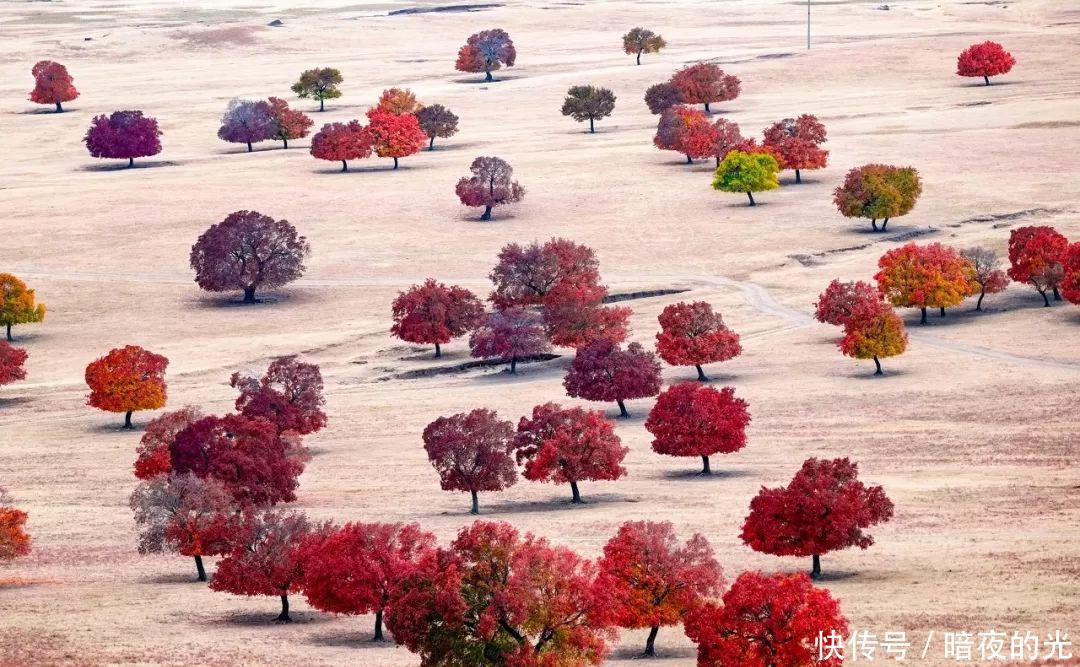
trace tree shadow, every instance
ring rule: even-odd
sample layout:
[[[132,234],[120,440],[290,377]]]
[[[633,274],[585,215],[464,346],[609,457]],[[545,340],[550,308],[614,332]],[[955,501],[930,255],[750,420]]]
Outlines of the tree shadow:
[[[474,142],[457,142],[450,138],[437,138],[434,149],[429,151],[426,147],[418,154],[424,154],[446,152],[455,152],[484,145],[484,142],[472,141]]]
[[[20,111],[8,112],[13,115],[49,115],[62,116],[66,114],[81,110],[77,107],[73,108],[66,108],[61,112],[56,112],[54,106],[45,106],[38,108],[30,108]]]
[[[116,416],[115,422],[105,422],[96,424],[87,428],[88,432],[95,433],[128,433],[136,436],[144,431],[145,423],[153,419],[153,416],[148,416],[142,419],[138,413],[133,414],[132,419],[133,428],[124,428],[124,413],[108,413]]]
[[[1025,82],[1022,80],[996,80],[992,77],[989,85],[986,85],[981,77],[962,77],[972,79],[972,82],[958,84],[956,87],[961,88],[976,88],[985,89],[1000,86],[1018,85]]]
[[[208,582],[202,582],[198,580],[194,571],[188,573],[172,572],[164,574],[152,575],[144,578],[140,581],[150,584],[181,584],[206,586]],[[194,569],[194,563],[190,564]],[[212,579],[212,575],[207,577]]]
[[[0,393],[0,409],[11,408],[24,405],[31,403],[34,399],[32,395],[20,396],[6,396],[2,393]],[[17,385],[12,388],[14,389],[18,389]]]
[[[525,75],[506,74],[502,75],[493,74],[494,81],[487,81],[482,73],[478,76],[463,77],[450,80],[454,83],[483,86],[495,84],[506,81],[511,81],[526,78]]]
[[[269,603],[265,611],[260,613],[246,612],[231,612],[217,616],[216,621],[230,625],[246,627],[275,627],[290,624],[278,624],[275,618],[280,611],[277,597],[266,596],[265,600]],[[329,622],[331,617],[315,612],[302,612],[290,611],[291,624],[316,624]],[[293,596],[289,596],[292,602]]]
[[[744,469],[713,469],[710,475],[701,475],[700,468],[694,469],[687,468],[683,470],[674,470],[664,471],[650,477],[654,479],[663,479],[690,482],[710,482],[754,476],[754,472]],[[715,456],[710,458],[710,464],[714,465],[718,462]],[[685,457],[689,460],[692,457]]]
[[[113,163],[83,165],[77,169],[86,172],[104,172],[131,171],[143,169],[150,169],[173,166],[180,166],[179,162],[164,160],[136,162],[130,167],[126,162],[121,161]]]
[[[373,625],[366,627],[360,627],[350,632],[338,632],[315,635],[309,639],[309,643],[316,646],[358,649],[395,649],[396,645],[392,639],[392,635],[384,629],[384,635],[386,639],[379,641],[373,639]],[[354,618],[373,618],[373,615],[362,615]]]
[[[875,374],[874,366],[870,365],[867,369],[847,374],[847,377],[857,380],[870,381],[884,381],[892,377],[898,377],[910,375],[911,371],[904,369],[895,369],[891,368],[887,365],[888,359],[882,361],[883,373],[882,375]]]
[[[253,150],[249,152],[246,148],[246,144],[240,144],[240,149],[230,148],[221,149],[215,152],[220,155],[238,155],[251,154],[263,152],[286,151],[289,149],[284,149],[282,145],[267,145],[253,144]],[[293,145],[290,149],[300,147]]]
[[[333,169],[315,169],[313,173],[328,175],[338,175],[346,177],[351,174],[390,174],[427,169],[427,166],[413,166],[403,161],[407,158],[400,158],[399,167],[394,170],[392,161],[369,166],[354,166],[351,163],[347,171],[343,171],[339,168]],[[425,151],[421,151],[418,155],[422,155]]]
[[[656,656],[643,656],[644,640],[639,644],[622,644],[607,656],[608,661],[614,662],[633,661],[645,659],[652,661],[665,661],[669,660],[692,661],[697,654],[695,647],[666,647],[662,644],[665,637],[665,630],[673,635],[682,635],[680,626],[664,626],[657,638]]]
[[[256,303],[245,303],[242,299],[241,292],[228,292],[226,296],[215,296],[202,293],[198,296],[185,300],[197,308],[210,310],[243,309],[249,309],[256,311],[261,308],[266,309],[285,304],[304,304],[318,299],[310,294],[312,290],[300,288],[284,292],[273,290],[257,293]]]
[[[589,493],[589,481],[579,483],[583,502],[578,504],[571,503],[571,493],[569,484],[560,484],[555,487],[565,492],[565,496],[561,496],[543,501],[516,502],[505,502],[486,506],[481,502],[480,517],[487,515],[506,515],[563,511],[584,510],[594,506],[607,505],[618,503],[635,503],[640,502],[640,498],[626,495],[621,493]],[[461,512],[443,512],[449,515],[469,515],[469,510],[466,503]]]

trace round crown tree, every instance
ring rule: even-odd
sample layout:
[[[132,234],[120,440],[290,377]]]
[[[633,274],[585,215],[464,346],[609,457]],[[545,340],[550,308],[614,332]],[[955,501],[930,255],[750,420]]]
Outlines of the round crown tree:
[[[713,155],[714,146],[717,141],[717,129],[709,122],[705,113],[682,105],[677,105],[665,110],[661,115],[653,141],[654,145],[661,150],[672,150],[686,155],[686,164],[690,164],[695,160]]]
[[[657,115],[662,113],[673,106],[684,104],[686,100],[683,97],[680,89],[672,83],[668,82],[663,82],[649,87],[646,91],[644,97],[644,101],[652,114]]]
[[[430,461],[440,476],[441,488],[446,491],[470,492],[472,501],[471,514],[479,514],[478,493],[484,491],[501,491],[517,483],[517,473],[512,455],[515,429],[510,422],[498,419],[497,412],[485,409],[475,409],[468,413],[460,413],[447,417],[440,417],[428,425],[423,432],[424,447]]]
[[[492,72],[505,67],[512,67],[516,60],[516,50],[512,41],[507,32],[501,29],[489,29],[474,34],[469,37],[465,45],[460,48],[455,66],[458,71],[466,72],[485,73],[485,81],[493,81]]]
[[[192,247],[190,263],[196,274],[196,282],[202,289],[213,292],[244,291],[243,303],[256,303],[256,289],[279,287],[299,278],[304,270],[303,260],[310,252],[310,247],[305,237],[298,235],[297,230],[285,220],[277,220],[254,211],[236,211],[202,234]]]
[[[99,158],[120,159],[128,159],[128,167],[134,166],[134,158],[156,155],[162,150],[159,138],[162,134],[156,119],[144,116],[141,110],[117,111],[109,115],[101,115],[94,117],[84,138],[84,142],[91,156]]]
[[[90,389],[87,404],[105,411],[125,413],[124,428],[133,428],[131,419],[133,411],[159,409],[165,405],[167,395],[164,374],[169,361],[166,357],[148,351],[138,346],[131,345],[114,349],[104,356],[88,364],[85,370],[85,381]]]
[[[979,247],[971,247],[961,251],[961,255],[968,264],[969,281],[972,285],[972,295],[979,294],[975,311],[982,311],[982,304],[986,294],[992,294],[1004,291],[1009,283],[1009,276],[998,267],[999,263],[997,253],[990,249]]]
[[[879,231],[876,220],[883,219],[880,231],[885,231],[890,218],[905,215],[911,211],[921,194],[922,186],[918,173],[914,168],[877,164],[869,164],[851,169],[846,175],[844,181],[834,192],[834,202],[839,212],[846,217],[870,218],[873,231]]]
[[[471,207],[485,207],[480,219],[484,221],[490,220],[493,208],[501,205],[519,202],[524,196],[524,189],[518,182],[513,180],[513,170],[509,163],[497,157],[476,157],[470,166],[472,176],[460,178],[456,186],[456,192],[463,205]]]
[[[756,205],[752,192],[775,189],[779,187],[778,175],[779,169],[779,162],[770,153],[749,153],[738,150],[731,150],[716,169],[716,174],[712,184],[714,190],[730,192],[746,192],[751,207]]]
[[[881,302],[881,296],[873,285],[862,281],[841,282],[837,279],[833,279],[815,304],[815,318],[820,322],[840,326],[846,325],[856,307],[865,302]]]
[[[1008,73],[1016,63],[1015,58],[999,44],[992,41],[988,41],[970,46],[959,55],[957,63],[957,75],[965,77],[980,77],[984,78],[985,85],[990,85],[989,77]]]
[[[898,355],[906,351],[908,339],[902,319],[893,310],[889,305],[877,300],[865,300],[856,304],[844,324],[844,337],[837,343],[844,355],[859,359],[873,359],[876,367],[875,375],[883,375],[880,359]]]
[[[287,102],[283,99],[271,96],[268,100],[270,107],[271,117],[274,123],[274,131],[271,138],[283,141],[283,148],[287,149],[289,140],[307,137],[314,122],[302,111],[290,109]]]
[[[310,98],[319,100],[319,112],[326,110],[324,104],[326,99],[340,98],[342,94],[337,86],[342,83],[343,79],[339,70],[332,68],[318,68],[304,71],[297,82],[290,87],[300,98]]]
[[[0,486],[0,563],[27,555],[30,551],[31,545],[31,539],[24,529],[28,514],[9,505],[11,501],[4,488]]]
[[[945,316],[945,308],[959,304],[972,292],[967,263],[954,249],[935,243],[919,246],[912,242],[884,253],[878,263],[880,270],[874,277],[883,298],[894,306],[921,308],[921,324],[927,323],[927,308],[933,307],[940,308],[941,316]]]
[[[80,95],[73,84],[73,80],[64,65],[53,61],[45,60],[36,63],[33,67],[31,72],[35,80],[35,86],[29,96],[30,101],[40,104],[54,104],[56,113],[63,112],[62,103],[76,99]]]
[[[236,371],[230,378],[230,386],[240,391],[234,405],[241,415],[250,418],[264,418],[273,423],[279,433],[291,432],[298,435],[304,435],[319,431],[327,425],[327,416],[323,410],[325,403],[323,392],[324,385],[319,365],[300,361],[294,354],[275,358],[261,377],[245,376]]]
[[[28,288],[25,282],[10,273],[0,273],[0,324],[6,328],[6,338],[9,342],[13,340],[11,327],[18,324],[42,322],[46,312],[45,304],[35,302],[35,291]]]
[[[711,63],[701,62],[685,67],[673,74],[670,81],[678,88],[685,103],[690,104],[703,104],[705,112],[710,113],[710,104],[737,99],[741,91],[741,83],[738,77],[726,74],[721,68]]]
[[[517,361],[547,353],[551,349],[541,315],[533,310],[518,306],[514,306],[489,314],[470,336],[471,355],[476,358],[487,359],[496,358],[510,364],[509,373],[516,374]]]
[[[407,342],[435,344],[435,358],[442,358],[441,345],[474,329],[482,320],[484,313],[483,303],[470,291],[458,286],[447,286],[430,278],[420,285],[414,285],[408,290],[400,293],[392,305],[393,325],[391,329],[392,334]]]
[[[591,86],[573,86],[568,91],[561,110],[562,115],[571,117],[578,122],[590,121],[590,133],[595,133],[595,120],[601,119],[611,115],[614,109],[616,98],[610,89]]]
[[[457,133],[459,117],[441,104],[434,104],[422,108],[414,112],[421,129],[429,137],[428,150],[433,151],[436,137],[447,138]]]
[[[136,460],[134,466],[134,475],[141,480],[147,480],[171,473],[171,447],[178,434],[203,417],[199,409],[192,406],[186,406],[178,410],[163,413],[148,422],[136,450]]]
[[[342,172],[348,172],[348,160],[363,159],[369,157],[372,153],[372,139],[367,129],[356,120],[352,120],[347,123],[327,123],[312,138],[310,150],[312,156],[318,159],[333,161],[342,161]]]
[[[19,380],[25,379],[26,373],[23,366],[28,356],[26,351],[11,345],[6,341],[0,340],[0,386],[6,385]]]
[[[1046,226],[1024,226],[1011,231],[1008,246],[1008,255],[1010,263],[1008,275],[1018,282],[1031,283],[1044,300],[1044,306],[1050,307],[1047,291],[1052,291],[1055,300],[1060,300],[1060,284],[1064,276],[1063,260],[1069,244],[1067,239],[1052,227]]]
[[[826,139],[826,129],[816,116],[809,114],[804,114],[796,118],[787,118],[775,123],[764,131],[764,144],[772,149],[780,158],[781,169],[794,169],[796,176],[796,184],[801,183],[801,170],[818,169],[826,167],[828,151],[819,147]]]
[[[707,302],[699,301],[690,303],[682,302],[666,306],[658,318],[662,330],[656,335],[658,355],[666,362],[675,366],[695,366],[700,381],[705,383],[708,379],[702,368],[703,364],[725,361],[740,355],[742,350],[738,336],[725,325],[720,314],[715,312]]]
[[[278,129],[273,117],[270,103],[261,100],[257,101],[235,98],[229,102],[221,121],[221,126],[218,131],[218,137],[224,141],[235,143],[243,143],[247,145],[247,152],[253,152],[253,143],[274,139]]]
[[[666,43],[661,36],[648,29],[641,27],[635,27],[626,33],[623,37],[623,44],[624,52],[629,55],[636,55],[636,65],[641,65],[641,55],[647,53],[656,53],[666,46]]]
[[[367,112],[369,123],[365,129],[370,141],[372,151],[379,157],[389,157],[393,159],[393,170],[399,169],[399,159],[415,154],[420,151],[428,139],[421,129],[417,118],[410,113],[398,114],[375,108]]]
[[[591,345],[579,350],[569,368],[563,382],[569,396],[596,401],[615,401],[619,408],[621,417],[629,417],[625,404],[626,400],[658,395],[661,383],[660,367],[653,353],[645,351],[639,343],[630,343],[624,351],[615,341],[599,340]]]
[[[744,400],[735,398],[733,388],[725,387],[720,390],[694,382],[684,382],[672,386],[660,394],[645,423],[645,427],[654,437],[652,447],[655,452],[666,455],[700,457],[702,461],[701,475],[711,475],[710,456],[719,453],[732,453],[746,446],[745,430],[751,419]]]

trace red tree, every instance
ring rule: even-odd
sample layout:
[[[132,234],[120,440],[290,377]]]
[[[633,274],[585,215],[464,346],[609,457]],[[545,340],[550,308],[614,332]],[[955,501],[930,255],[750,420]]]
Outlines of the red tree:
[[[12,346],[6,341],[0,340],[0,386],[26,378],[26,373],[23,367],[28,355],[25,350]]]
[[[739,125],[733,121],[729,121],[723,118],[719,118],[712,124],[714,141],[712,149],[712,154],[715,158],[717,168],[730,151],[738,149],[745,141],[741,135]]]
[[[603,549],[603,556],[598,562],[599,572],[598,585],[607,588],[612,597],[611,613],[617,626],[627,628],[651,628],[643,656],[655,656],[654,642],[660,627],[681,623],[686,615],[704,602],[720,594],[724,583],[721,569],[706,538],[697,532],[684,544],[680,545],[671,522],[629,521],[621,525],[616,535],[607,542]]]
[[[418,560],[435,547],[435,536],[422,530],[418,524],[382,523],[349,523],[321,539],[309,541],[303,555],[303,576],[302,589],[307,600],[314,608],[330,613],[355,615],[375,613],[374,641],[383,641],[382,623],[392,589],[397,580],[415,567]]]
[[[685,155],[687,164],[691,163],[695,160],[713,155],[720,136],[719,129],[710,123],[705,113],[681,105],[670,107],[661,114],[654,139],[654,145],[663,150],[673,150]]]
[[[723,605],[706,604],[691,612],[685,623],[687,636],[698,645],[697,667],[838,667],[844,661],[838,657],[823,657],[817,644],[822,636],[847,635],[848,627],[837,602],[826,589],[816,588],[804,574],[787,575],[781,574],[766,575],[759,572],[748,571],[741,574],[723,596]]]
[[[85,380],[90,390],[86,404],[105,411],[126,413],[124,428],[133,428],[131,417],[134,411],[162,408],[166,400],[165,369],[169,363],[167,357],[149,352],[138,346],[129,345],[122,348],[113,349],[105,356],[87,365],[85,372]]]
[[[607,654],[607,643],[614,639],[607,611],[609,598],[596,582],[596,567],[570,551],[528,534],[522,538],[510,524],[478,521],[460,531],[450,548],[429,553],[412,572],[402,577],[391,596],[386,621],[396,641],[419,655],[422,667],[481,664],[540,667],[599,665]]]
[[[485,409],[475,409],[468,413],[460,413],[447,417],[440,417],[428,424],[423,433],[424,447],[433,466],[439,474],[442,490],[470,492],[472,500],[471,514],[479,514],[478,493],[482,491],[502,491],[517,482],[517,473],[511,453],[513,449],[514,429],[511,422],[498,419],[497,412]]]
[[[495,287],[489,298],[496,307],[501,310],[513,306],[545,305],[546,296],[557,287],[569,291],[575,289],[584,301],[599,303],[608,292],[600,283],[597,258],[591,248],[563,238],[553,238],[542,245],[536,242],[524,246],[514,243],[504,246],[498,255],[498,262],[489,275]]]
[[[283,141],[283,147],[287,149],[289,140],[302,138],[308,136],[310,129],[313,125],[313,121],[301,111],[290,109],[287,101],[283,99],[272,96],[268,98],[271,116],[275,126],[273,138]]]
[[[313,525],[302,512],[282,512],[265,510],[247,512],[234,536],[232,549],[220,562],[210,585],[212,590],[248,596],[279,596],[282,610],[275,620],[280,623],[291,623],[288,595],[300,590],[304,574],[304,555],[313,548],[315,543],[327,537],[330,529],[327,524]]]
[[[841,282],[837,279],[833,279],[815,304],[815,318],[820,322],[840,326],[846,325],[855,307],[862,303],[869,302],[881,302],[881,297],[876,288],[872,285],[863,281]]]
[[[142,111],[134,110],[112,112],[109,116],[101,115],[94,117],[84,138],[84,142],[91,156],[99,158],[128,159],[128,167],[134,166],[134,158],[155,155],[161,151],[160,135],[163,133],[159,130],[157,120],[143,115]]]
[[[410,113],[397,114],[374,108],[367,112],[368,124],[366,130],[373,152],[380,157],[389,157],[393,159],[393,169],[398,169],[399,159],[419,152],[424,146],[428,139],[421,128],[416,117]]]
[[[710,112],[710,104],[736,99],[741,91],[740,80],[735,76],[725,74],[721,68],[711,63],[701,62],[685,67],[678,71],[671,77],[671,81],[679,90],[684,101],[690,104],[704,104],[704,109],[706,113]]]
[[[199,477],[212,477],[224,483],[239,504],[260,506],[293,501],[298,483],[297,479],[304,469],[306,455],[295,436],[279,434],[276,424],[262,417],[251,418],[232,414],[224,417],[208,416],[198,420],[177,435],[170,448],[171,469],[177,474],[192,473]]]
[[[1044,306],[1050,306],[1046,291],[1052,291],[1056,301],[1061,299],[1059,287],[1064,275],[1063,261],[1069,244],[1067,239],[1052,227],[1046,226],[1026,226],[1011,231],[1008,248],[1008,255],[1011,266],[1008,270],[1008,276],[1019,282],[1030,282],[1044,299]]]
[[[370,135],[357,119],[345,123],[327,123],[312,138],[310,150],[312,156],[319,159],[333,161],[342,161],[342,172],[348,172],[348,161],[367,158],[372,154],[372,140]]]
[[[810,114],[804,114],[795,119],[787,118],[775,123],[764,131],[764,143],[775,151],[780,157],[780,169],[794,169],[796,174],[796,184],[801,183],[801,170],[822,168],[826,166],[828,151],[819,147],[826,139],[826,128],[815,116]]]
[[[237,523],[233,499],[223,482],[210,478],[203,479],[191,474],[177,475],[162,474],[140,483],[132,494],[129,503],[140,526],[139,553],[156,553],[175,552],[195,559],[198,581],[207,581],[203,556],[221,555],[229,551]]]
[[[213,225],[202,234],[193,246],[190,255],[190,264],[196,273],[196,282],[204,290],[215,292],[243,290],[243,303],[256,303],[256,289],[283,286],[301,277],[305,268],[303,262],[311,249],[307,241],[287,220],[277,220],[254,211],[241,210],[230,214],[220,223]]]
[[[178,434],[203,416],[199,408],[187,406],[178,410],[164,413],[147,423],[137,449],[137,456],[134,466],[134,474],[138,479],[148,480],[157,476],[167,474],[171,471],[171,458],[170,449]]]
[[[516,374],[517,361],[546,353],[551,350],[540,314],[522,307],[512,307],[489,314],[486,318],[471,334],[469,343],[472,357],[485,359],[496,358],[509,363],[510,374]]]
[[[991,41],[970,46],[961,53],[957,62],[957,74],[966,77],[983,77],[986,85],[990,85],[989,77],[1007,73],[1012,69],[1016,62],[1015,58],[999,44]]]
[[[560,483],[569,483],[572,491],[572,503],[582,503],[577,483],[586,480],[615,480],[626,475],[626,470],[619,464],[630,450],[622,445],[611,424],[605,420],[601,411],[587,411],[580,408],[563,408],[553,402],[533,407],[532,417],[521,417],[514,443],[517,462],[525,463],[523,477],[533,481]]]
[[[563,384],[569,396],[596,401],[614,401],[618,404],[621,417],[629,417],[624,400],[654,396],[659,393],[661,381],[659,364],[654,354],[645,351],[639,343],[630,343],[624,351],[616,342],[601,340],[578,351],[565,376]]]
[[[897,307],[915,307],[921,309],[921,323],[925,325],[928,307],[940,308],[941,317],[945,317],[945,308],[959,304],[972,292],[967,263],[953,248],[936,243],[919,246],[913,242],[885,253],[879,260],[880,271],[874,276],[880,293],[886,301]]]
[[[24,526],[28,516],[25,512],[8,506],[10,501],[4,488],[0,486],[0,562],[24,556],[30,552],[31,539],[25,531]]]
[[[657,352],[664,361],[675,366],[695,366],[698,373],[698,381],[709,381],[702,368],[703,364],[725,361],[740,355],[742,350],[738,336],[725,325],[720,314],[715,312],[707,302],[699,301],[690,303],[681,302],[667,306],[658,317],[662,329],[657,335]]]
[[[745,401],[734,397],[734,390],[728,386],[719,390],[693,382],[684,382],[672,386],[660,394],[645,422],[645,427],[654,437],[651,448],[658,453],[673,456],[696,456],[702,459],[702,475],[711,475],[709,456],[719,453],[731,453],[746,447],[745,429],[751,419]]]
[[[623,342],[629,334],[629,318],[632,313],[630,307],[604,306],[596,298],[597,294],[594,286],[589,285],[579,288],[555,288],[546,295],[543,316],[550,340],[555,345],[581,349],[601,340]]]
[[[456,193],[463,205],[470,207],[485,207],[480,219],[484,221],[490,220],[493,207],[518,202],[524,197],[524,189],[518,182],[513,180],[513,168],[504,160],[497,157],[476,157],[470,167],[472,177],[461,177],[456,186]]]
[[[322,409],[325,403],[323,395],[323,381],[318,365],[299,361],[295,355],[274,358],[261,378],[234,373],[230,379],[230,385],[240,391],[234,407],[244,416],[250,418],[262,417],[275,424],[279,432],[291,431],[302,436],[324,428],[328,419]]]
[[[449,286],[429,278],[421,285],[414,285],[408,290],[400,293],[392,305],[393,325],[391,329],[392,334],[407,342],[435,344],[435,358],[442,358],[441,345],[467,333],[479,324],[484,314],[483,304],[471,291],[455,285]]]
[[[458,71],[469,72],[484,72],[486,81],[493,81],[492,72],[504,67],[512,67],[516,60],[516,50],[508,33],[501,29],[491,29],[479,32],[470,36],[464,46],[459,50],[455,67]]]
[[[1064,257],[1063,264],[1063,270],[1064,276],[1060,286],[1060,293],[1070,302],[1076,304],[1080,304],[1080,242],[1075,242],[1069,245]]]
[[[35,80],[35,86],[29,96],[30,101],[40,104],[54,104],[57,113],[63,112],[62,103],[76,99],[80,95],[73,84],[73,80],[63,64],[52,61],[45,60],[37,62],[31,70]]]
[[[855,546],[865,549],[873,544],[873,537],[863,531],[870,526],[887,521],[893,517],[893,504],[880,486],[867,487],[857,479],[857,465],[846,458],[827,460],[812,458],[806,460],[787,487],[762,488],[750,504],[750,510],[742,529],[742,541],[755,550],[775,555],[813,556],[812,578],[820,577],[820,554]]]

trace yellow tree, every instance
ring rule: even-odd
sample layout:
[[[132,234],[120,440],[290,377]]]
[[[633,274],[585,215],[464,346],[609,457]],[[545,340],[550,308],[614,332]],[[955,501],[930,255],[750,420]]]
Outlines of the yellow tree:
[[[911,243],[889,251],[879,259],[880,270],[875,276],[879,291],[885,300],[897,307],[916,307],[921,309],[921,323],[926,324],[927,307],[941,308],[941,316],[945,316],[945,308],[959,304],[972,292],[967,261],[955,250],[939,243],[934,243],[923,246]]]
[[[750,206],[756,205],[752,192],[775,189],[779,187],[778,174],[780,169],[778,161],[770,154],[762,152],[750,153],[737,150],[731,150],[717,168],[712,187],[716,190],[731,192],[743,192],[747,194]]]
[[[28,288],[22,280],[12,274],[0,273],[0,323],[6,327],[6,335],[8,342],[13,340],[11,329],[13,325],[25,323],[33,323],[42,321],[45,315],[45,305],[40,303],[35,304],[35,295],[34,290]]]
[[[865,301],[855,307],[845,326],[845,334],[838,344],[844,355],[859,359],[873,359],[876,366],[875,376],[883,374],[880,358],[896,356],[906,351],[908,339],[903,322],[887,304],[879,301]]]

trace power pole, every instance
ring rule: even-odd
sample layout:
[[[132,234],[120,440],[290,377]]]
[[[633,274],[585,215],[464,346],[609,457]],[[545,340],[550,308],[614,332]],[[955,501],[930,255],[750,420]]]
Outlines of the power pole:
[[[810,35],[810,14],[811,0],[807,0],[807,48],[809,51],[811,42]]]

